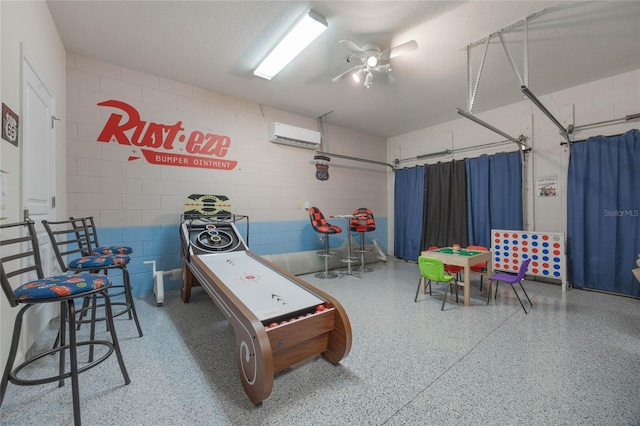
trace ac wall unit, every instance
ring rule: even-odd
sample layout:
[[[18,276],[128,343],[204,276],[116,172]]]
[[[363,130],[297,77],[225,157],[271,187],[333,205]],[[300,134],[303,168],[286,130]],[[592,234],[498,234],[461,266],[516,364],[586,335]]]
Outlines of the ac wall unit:
[[[269,140],[274,143],[282,144],[292,146],[308,149],[316,149],[321,141],[321,137],[320,132],[292,126],[276,122],[271,122],[269,129]]]

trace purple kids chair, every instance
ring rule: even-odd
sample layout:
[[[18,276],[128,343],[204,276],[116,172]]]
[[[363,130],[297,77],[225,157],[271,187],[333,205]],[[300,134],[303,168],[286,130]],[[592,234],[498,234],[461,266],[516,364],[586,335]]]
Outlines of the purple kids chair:
[[[531,306],[533,306],[531,301],[524,288],[522,285],[522,281],[528,268],[531,258],[527,258],[522,264],[517,274],[515,275],[507,273],[500,272],[493,275],[489,278],[488,297],[487,304],[489,304],[490,300],[491,287],[493,282],[496,281],[496,287],[494,296],[494,300],[496,298],[497,294],[498,285],[500,281],[510,284],[512,288],[522,307],[526,314],[528,313],[517,292],[513,286],[514,284],[519,283],[521,288],[528,300]]]

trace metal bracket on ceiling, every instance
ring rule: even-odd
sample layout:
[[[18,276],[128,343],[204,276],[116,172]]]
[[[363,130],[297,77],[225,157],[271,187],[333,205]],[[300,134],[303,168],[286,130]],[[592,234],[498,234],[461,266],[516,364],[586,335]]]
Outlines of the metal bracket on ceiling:
[[[524,68],[523,72],[525,76],[524,82],[511,53],[504,40],[503,32],[502,31],[489,35],[486,39],[485,47],[478,72],[475,85],[472,86],[472,79],[473,71],[471,63],[471,45],[467,46],[467,65],[468,99],[467,112],[472,113],[473,107],[477,93],[490,43],[491,39],[496,35],[498,36],[508,59],[515,74],[521,86],[528,85],[528,31],[525,29],[524,45]],[[525,28],[527,27],[526,20],[525,22]]]
[[[556,7],[551,8],[546,8],[510,25],[466,46],[467,58],[467,70],[468,98],[467,113],[457,108],[457,113],[473,121],[519,145],[523,151],[527,152],[531,150],[524,142],[522,137],[518,138],[514,138],[472,115],[472,112],[490,43],[493,37],[497,36],[499,38],[512,69],[516,76],[520,84],[521,91],[555,124],[560,128],[562,133],[568,140],[569,136],[567,131],[533,95],[527,89],[529,81],[528,38],[528,27],[529,21],[551,11],[556,9]],[[521,75],[511,53],[504,40],[504,33],[520,26],[523,26],[523,68],[524,80]],[[481,43],[485,43],[485,49],[482,56],[475,85],[472,84],[473,71],[471,62],[471,49]]]
[[[545,8],[524,18],[481,39],[471,43],[465,47],[467,54],[467,69],[468,99],[467,112],[471,114],[473,109],[486,58],[491,40],[497,36],[500,40],[506,55],[519,82],[519,86],[528,86],[529,74],[528,45],[528,25],[531,20],[551,11],[553,8]],[[511,53],[508,48],[504,40],[504,34],[509,31],[521,26],[523,27],[523,69],[524,79],[521,75]],[[483,43],[485,47],[480,64],[475,84],[472,83],[473,75],[473,71],[471,57],[471,52],[472,48]]]

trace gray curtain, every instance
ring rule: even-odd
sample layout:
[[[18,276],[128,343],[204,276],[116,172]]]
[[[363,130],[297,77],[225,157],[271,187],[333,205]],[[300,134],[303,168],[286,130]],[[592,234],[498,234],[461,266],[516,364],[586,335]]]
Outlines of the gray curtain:
[[[425,186],[423,232],[421,247],[423,251],[432,246],[444,247],[459,244],[463,247],[468,247],[467,210],[466,167],[465,160],[455,160],[450,162],[428,165],[425,177]]]

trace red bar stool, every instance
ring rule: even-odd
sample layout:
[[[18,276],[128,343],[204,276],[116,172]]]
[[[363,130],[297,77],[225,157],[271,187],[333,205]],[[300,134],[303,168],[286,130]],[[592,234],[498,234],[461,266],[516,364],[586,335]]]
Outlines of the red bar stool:
[[[365,233],[373,231],[376,229],[375,220],[372,212],[366,208],[359,208],[353,212],[354,217],[351,221],[350,226],[350,232],[360,232],[360,248],[356,252],[360,253],[360,257],[361,265],[359,269],[362,273],[371,272],[373,269],[365,267],[364,255],[368,250],[365,249]]]
[[[328,258],[335,253],[329,252],[329,235],[334,234],[341,233],[342,229],[337,226],[329,224],[320,210],[316,207],[312,207],[308,210],[312,227],[317,232],[323,234],[324,246],[323,251],[317,252],[318,256],[324,257],[324,272],[315,274],[316,278],[330,279],[338,277],[338,274],[328,271]]]

